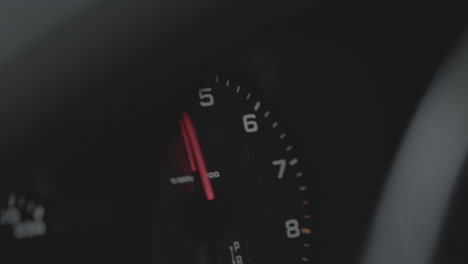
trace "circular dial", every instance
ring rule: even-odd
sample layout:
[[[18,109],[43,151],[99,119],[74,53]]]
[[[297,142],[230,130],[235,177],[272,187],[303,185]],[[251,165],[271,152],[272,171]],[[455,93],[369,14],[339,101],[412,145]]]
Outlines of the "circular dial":
[[[305,180],[307,176],[302,169],[300,153],[294,148],[290,136],[266,105],[261,101],[248,89],[233,82],[234,81],[217,77],[194,92],[192,97],[192,101],[180,119],[178,133],[172,142],[166,170],[160,184],[162,188],[158,207],[157,242],[155,255],[158,263],[230,263],[234,264],[255,263],[306,263],[310,261],[311,243],[311,218],[307,186]]]

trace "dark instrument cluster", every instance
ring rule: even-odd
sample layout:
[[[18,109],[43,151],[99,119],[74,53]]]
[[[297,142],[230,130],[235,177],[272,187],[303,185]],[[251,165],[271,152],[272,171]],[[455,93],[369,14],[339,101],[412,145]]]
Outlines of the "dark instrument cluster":
[[[42,6],[31,5],[29,11],[15,4],[1,4],[0,30],[8,40],[0,51],[0,262],[9,263],[194,263],[198,264],[315,263],[366,263],[364,257],[392,169],[406,135],[437,74],[459,47],[468,20],[461,7],[435,3],[415,4],[379,1],[190,1],[99,1],[66,6],[54,1],[45,1]],[[444,226],[430,263],[464,263],[468,258],[464,251],[467,215],[464,204],[466,180],[460,177],[454,190]],[[403,231],[418,225],[412,217],[401,217]],[[404,247],[411,252],[415,242],[402,234]]]

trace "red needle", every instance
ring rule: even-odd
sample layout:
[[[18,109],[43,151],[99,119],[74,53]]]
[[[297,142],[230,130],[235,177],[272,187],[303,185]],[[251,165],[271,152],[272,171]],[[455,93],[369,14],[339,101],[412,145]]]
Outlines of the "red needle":
[[[197,171],[193,155],[192,149],[189,138],[188,137],[185,125],[183,121],[181,120],[179,121],[180,125],[181,131],[183,138],[184,143],[186,151],[189,161],[191,169],[192,173],[193,172]]]
[[[186,149],[188,153],[189,159],[192,159],[191,166],[193,171],[197,171],[198,168],[198,173],[200,176],[203,187],[207,200],[214,200],[215,196],[211,182],[208,176],[208,172],[201,148],[195,130],[193,123],[190,117],[187,112],[183,112],[181,123],[182,134],[184,138],[184,142],[188,141],[188,145],[186,142]],[[196,163],[196,169],[194,164],[192,163]],[[191,154],[191,153],[193,153],[193,158]]]

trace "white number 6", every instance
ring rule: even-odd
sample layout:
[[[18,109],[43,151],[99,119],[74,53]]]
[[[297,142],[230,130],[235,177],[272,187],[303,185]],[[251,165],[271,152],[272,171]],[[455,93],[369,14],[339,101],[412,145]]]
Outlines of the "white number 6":
[[[243,116],[243,118],[244,128],[247,133],[253,133],[258,131],[258,125],[255,119],[256,119],[256,115],[254,114],[247,114]]]

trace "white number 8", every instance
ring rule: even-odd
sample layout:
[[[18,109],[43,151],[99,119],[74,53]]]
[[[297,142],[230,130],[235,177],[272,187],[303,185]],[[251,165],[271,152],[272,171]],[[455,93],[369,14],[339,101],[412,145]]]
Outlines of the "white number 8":
[[[296,219],[290,219],[285,222],[286,231],[288,239],[289,238],[296,238],[300,236],[299,223]]]

